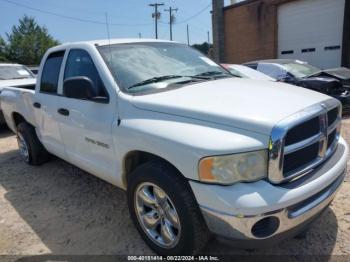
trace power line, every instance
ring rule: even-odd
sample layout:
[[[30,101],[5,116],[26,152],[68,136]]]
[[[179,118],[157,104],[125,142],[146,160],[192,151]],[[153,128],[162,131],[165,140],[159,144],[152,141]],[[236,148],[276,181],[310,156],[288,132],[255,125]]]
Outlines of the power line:
[[[179,23],[177,24],[185,23],[189,21],[198,16],[207,10],[211,5],[211,3],[209,4],[198,12],[191,16],[186,19],[176,23]]]
[[[206,22],[201,21],[198,19],[194,19],[196,20],[191,21],[191,26],[194,26],[198,28],[199,29],[205,29],[203,30],[207,31],[207,26],[202,25],[208,23]],[[186,9],[182,9],[181,12],[182,13],[186,14],[183,16],[188,17],[194,16],[193,15],[193,14],[188,12]],[[188,19],[187,17],[186,19]],[[182,21],[181,19],[180,21]]]
[[[155,38],[158,39],[158,21],[161,15],[160,11],[159,13],[158,10],[158,6],[162,6],[165,4],[163,3],[155,3],[153,4],[149,4],[149,6],[154,7],[154,13],[152,13],[152,17],[155,19]]]
[[[51,2],[46,1],[44,0],[45,4],[45,6],[51,6],[55,8],[64,9],[66,11],[68,9],[76,13],[88,13],[94,15],[104,16],[104,12],[100,11],[92,11],[84,8],[79,8],[68,6],[58,5]],[[34,1],[30,0],[29,0],[30,4]],[[25,2],[28,2],[28,0],[25,0]],[[36,2],[36,3],[40,5],[40,3]]]
[[[0,0],[1,1],[5,2],[18,6],[22,7],[39,12],[51,15],[58,17],[72,20],[82,22],[96,24],[103,25],[107,24],[105,22],[101,21],[87,19],[74,17],[73,16],[69,16],[41,9],[33,7],[19,3],[8,0]],[[131,26],[129,27],[136,26],[143,26],[152,25],[150,24],[125,24],[113,23],[108,24],[111,26]]]
[[[170,33],[170,41],[172,41],[173,40],[172,27],[175,20],[175,16],[171,13],[174,11],[177,12],[178,10],[178,8],[175,8],[169,7],[169,9],[167,9],[163,10],[169,12],[169,17]]]

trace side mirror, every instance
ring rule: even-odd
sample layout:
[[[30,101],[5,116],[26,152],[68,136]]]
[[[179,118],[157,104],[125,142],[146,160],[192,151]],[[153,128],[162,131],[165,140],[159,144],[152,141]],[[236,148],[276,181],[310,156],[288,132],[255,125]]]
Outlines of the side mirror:
[[[82,76],[77,76],[79,77],[72,77],[65,80],[63,86],[63,93],[66,97],[70,98],[81,99],[85,99],[89,100],[97,96],[97,91],[94,84],[90,78]]]

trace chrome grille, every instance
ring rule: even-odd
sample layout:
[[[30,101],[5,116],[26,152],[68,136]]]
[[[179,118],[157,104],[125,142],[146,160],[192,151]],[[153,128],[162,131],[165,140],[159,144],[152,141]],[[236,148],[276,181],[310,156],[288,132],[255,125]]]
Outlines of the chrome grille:
[[[269,180],[273,183],[280,183],[300,177],[308,173],[323,162],[334,153],[338,143],[341,121],[341,107],[340,102],[334,99],[330,99],[320,104],[315,105],[305,109],[283,120],[274,127],[272,131],[269,148],[270,152],[269,165]]]

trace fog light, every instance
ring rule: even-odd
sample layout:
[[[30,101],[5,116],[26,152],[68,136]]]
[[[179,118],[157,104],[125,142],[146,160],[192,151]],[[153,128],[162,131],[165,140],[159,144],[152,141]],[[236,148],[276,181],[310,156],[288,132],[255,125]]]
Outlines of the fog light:
[[[278,218],[273,216],[269,217],[267,217],[260,220],[254,224],[251,231],[254,236],[258,238],[266,238],[274,234],[277,230],[279,226],[280,222]]]

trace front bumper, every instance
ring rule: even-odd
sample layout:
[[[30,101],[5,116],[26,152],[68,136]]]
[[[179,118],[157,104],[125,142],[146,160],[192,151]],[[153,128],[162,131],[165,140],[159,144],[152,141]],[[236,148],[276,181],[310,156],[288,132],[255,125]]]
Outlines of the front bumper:
[[[191,182],[191,186],[199,204],[208,227],[213,233],[225,239],[236,240],[237,243],[242,242],[253,242],[255,245],[261,242],[265,245],[297,233],[320,214],[331,202],[342,183],[346,172],[346,168],[348,148],[344,140],[341,138],[337,149],[331,158],[315,171],[304,178],[282,185],[273,185],[266,181],[260,181],[253,183],[241,183],[231,186],[222,186],[206,185],[194,182]]]

